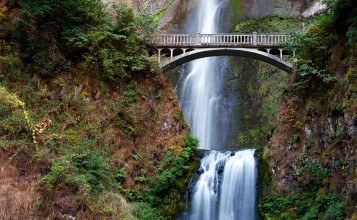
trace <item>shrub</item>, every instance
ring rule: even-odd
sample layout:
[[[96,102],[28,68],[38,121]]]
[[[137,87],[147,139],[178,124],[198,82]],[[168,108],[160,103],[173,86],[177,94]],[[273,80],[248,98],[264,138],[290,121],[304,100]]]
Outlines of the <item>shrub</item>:
[[[187,160],[194,157],[198,152],[198,147],[199,141],[190,134],[186,136],[185,135],[184,144],[185,144],[183,150],[182,148],[181,157]]]
[[[296,175],[298,179],[304,186],[311,187],[320,186],[324,177],[329,176],[328,169],[327,169],[323,167],[318,163],[314,160],[310,158],[306,158],[302,167],[296,170]]]
[[[332,201],[329,205],[327,209],[324,214],[323,219],[327,220],[330,219],[341,220],[345,219],[345,215],[344,211],[345,207],[346,207],[344,203],[342,203],[339,201]]]
[[[78,59],[78,57],[83,57],[86,61],[86,65],[98,72],[105,80],[131,79],[132,74],[145,70],[149,63],[142,41],[148,38],[155,30],[155,23],[152,16],[144,14],[135,16],[131,8],[123,4],[115,6],[109,13],[105,10],[104,5],[100,0],[33,0],[21,2],[23,18],[14,21],[15,28],[13,35],[19,42],[23,51],[22,59],[28,64],[27,68],[29,72],[46,76],[52,76],[57,74],[69,67],[73,61]],[[112,18],[108,14],[113,14]]]
[[[139,93],[135,86],[136,85],[130,84],[132,85],[129,85],[126,91],[125,90],[123,94],[124,98],[124,102],[127,104],[131,104],[137,102],[139,98]]]
[[[262,198],[262,201],[259,205],[259,209],[262,215],[268,219],[335,219],[344,219],[345,214],[344,213],[345,205],[336,197],[332,195],[325,195],[317,196],[317,192],[312,189],[308,191],[300,192],[296,194],[285,196],[267,196]]]
[[[122,189],[122,193],[123,191],[129,199],[136,201],[143,207],[143,211],[136,209],[140,219],[151,219],[147,216],[155,216],[157,212],[167,215],[174,215],[184,207],[183,196],[186,189],[186,186],[190,178],[190,173],[194,170],[193,161],[198,152],[197,147],[198,143],[197,139],[193,138],[192,135],[187,135],[184,140],[184,146],[182,146],[182,153],[178,156],[172,152],[168,151],[165,157],[160,162],[156,168],[158,172],[154,178],[146,178],[144,173],[142,172],[141,176],[137,177],[136,181],[148,183],[148,187],[143,190],[143,192],[134,191],[129,189]],[[153,213],[156,208],[157,210]]]
[[[64,185],[67,186],[77,188],[79,195],[83,196],[88,195],[92,193],[97,193],[108,187],[111,188],[114,182],[114,176],[105,163],[103,157],[98,150],[91,150],[80,153],[76,153],[69,151],[63,156],[55,160],[52,164],[50,172],[42,178],[42,181],[45,185],[46,189],[50,190],[54,188],[58,188]]]
[[[160,215],[158,210],[154,208],[149,204],[144,202],[139,202],[141,203],[134,203],[134,210],[140,220],[154,220],[152,219],[158,220],[162,220],[167,219]]]
[[[22,68],[22,64],[20,59],[18,58],[20,57],[12,56],[0,56],[0,76],[3,75],[7,75],[11,74],[13,75],[21,73]]]
[[[17,95],[8,92],[6,88],[0,86],[0,135],[2,136],[11,135],[9,136],[18,135],[25,133],[28,137],[32,133],[30,133],[32,126],[29,116],[25,108],[25,103],[18,98]]]

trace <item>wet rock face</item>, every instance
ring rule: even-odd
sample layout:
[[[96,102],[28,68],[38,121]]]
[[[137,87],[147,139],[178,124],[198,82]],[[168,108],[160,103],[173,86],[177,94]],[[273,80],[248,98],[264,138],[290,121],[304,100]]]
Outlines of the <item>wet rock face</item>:
[[[183,0],[102,0],[102,2],[109,5],[116,4],[126,4],[130,6],[137,12],[143,12],[151,14],[159,13],[162,11],[166,12],[162,15],[159,28],[160,32],[167,33],[179,33],[186,18],[189,13],[194,7],[197,3],[197,1]]]
[[[161,18],[161,20],[159,28],[160,32],[167,33],[181,33],[185,22],[189,17],[191,13],[192,9],[194,9],[198,1],[182,0],[175,0],[170,6],[166,12]]]
[[[288,14],[299,14],[303,12],[308,6],[308,0],[297,0],[299,1],[293,0],[249,0],[243,2],[243,18],[255,18],[275,13]]]
[[[238,22],[243,20],[256,18],[275,13],[290,14],[301,14],[309,7],[309,0],[249,0],[245,1],[235,0],[221,0],[227,5],[226,9],[221,12],[224,18],[222,24],[228,30]],[[140,12],[145,12],[153,14],[166,9],[166,11],[161,18],[160,27],[159,26],[160,32],[167,33],[180,33],[185,27],[183,25],[187,20],[192,18],[192,10],[197,5],[198,1],[182,0],[101,0],[107,4],[120,4],[122,3],[127,4],[134,8],[135,11]]]
[[[285,95],[280,102],[279,123],[271,140],[269,148],[269,165],[276,191],[281,192],[292,192],[296,191],[301,183],[296,179],[297,170],[305,167],[305,159],[311,159],[322,167],[328,170],[329,176],[321,183],[323,187],[334,193],[340,193],[342,188],[347,184],[351,193],[357,193],[356,186],[357,181],[355,168],[357,163],[357,126],[356,128],[357,117],[353,112],[343,111],[338,111],[333,108],[324,109],[316,106],[312,107],[305,106],[301,103],[294,103]],[[330,101],[330,106],[334,106],[333,101]],[[341,102],[340,99],[337,103]]]

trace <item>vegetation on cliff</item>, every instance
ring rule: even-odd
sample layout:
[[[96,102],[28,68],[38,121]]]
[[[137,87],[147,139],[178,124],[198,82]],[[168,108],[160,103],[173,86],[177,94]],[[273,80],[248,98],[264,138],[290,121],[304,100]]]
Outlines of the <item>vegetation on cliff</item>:
[[[28,185],[35,189],[30,199],[14,201],[2,216],[66,218],[73,216],[78,218],[149,219],[158,219],[174,215],[183,208],[185,187],[196,165],[197,141],[189,135],[189,129],[183,119],[175,93],[160,73],[155,63],[150,61],[143,41],[155,31],[156,25],[153,17],[145,14],[134,15],[132,9],[124,5],[116,5],[112,8],[107,8],[98,0],[45,0],[32,0],[30,1],[7,1],[1,4],[0,31],[0,147],[3,156],[0,164],[11,164],[17,174],[11,185],[17,185],[25,179]],[[10,205],[0,203],[1,208]]]
[[[297,51],[295,61],[296,69],[280,99],[277,124],[272,137],[268,145],[264,150],[264,159],[268,164],[263,170],[270,173],[270,185],[260,200],[259,208],[262,216],[267,219],[335,219],[356,218],[357,196],[356,188],[357,184],[356,174],[357,154],[356,130],[357,114],[356,89],[357,75],[356,48],[357,12],[354,1],[350,0],[327,1],[328,6],[327,11],[316,18],[309,21],[305,31],[297,33],[295,37],[301,47]],[[237,25],[240,30],[250,26],[249,25]]]

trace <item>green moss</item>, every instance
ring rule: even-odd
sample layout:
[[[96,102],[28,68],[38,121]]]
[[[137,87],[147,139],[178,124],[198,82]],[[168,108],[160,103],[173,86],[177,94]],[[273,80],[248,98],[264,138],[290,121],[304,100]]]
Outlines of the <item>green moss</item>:
[[[163,8],[154,14],[153,17],[156,19],[160,19],[167,11],[175,0],[171,0],[168,6],[164,8]]]
[[[242,0],[230,0],[230,3],[233,14],[233,16],[232,16],[234,21],[238,21],[239,18],[241,14],[240,13],[242,10]]]
[[[349,68],[349,69],[346,74],[346,77],[350,80],[357,79],[357,74],[355,70],[353,68]]]
[[[262,33],[281,32],[285,33],[290,32],[297,30],[302,30],[302,25],[301,27],[302,22],[306,22],[306,19],[304,19],[298,16],[294,15],[293,15],[272,14],[272,15],[265,16],[265,17],[253,20],[248,20],[237,25],[236,24],[235,30],[236,32],[243,33],[261,32]]]
[[[272,186],[272,179],[271,174],[268,163],[269,156],[268,153],[269,151],[267,146],[263,148],[258,148],[255,153],[256,154],[256,158],[258,158],[258,186],[260,186],[260,192],[265,191],[262,187],[263,185],[265,189],[270,189]]]

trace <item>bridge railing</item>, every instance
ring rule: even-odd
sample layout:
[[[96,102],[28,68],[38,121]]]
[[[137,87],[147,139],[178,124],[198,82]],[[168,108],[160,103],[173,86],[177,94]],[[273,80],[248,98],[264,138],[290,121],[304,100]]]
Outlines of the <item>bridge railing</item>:
[[[292,39],[289,34],[273,34],[259,33],[255,33],[249,34],[198,34],[200,33],[192,34],[164,34],[156,35],[150,43],[152,45],[159,47],[175,47],[179,46],[194,47],[208,47],[213,46],[217,47],[228,46],[245,46],[249,47],[266,46],[283,46]]]

